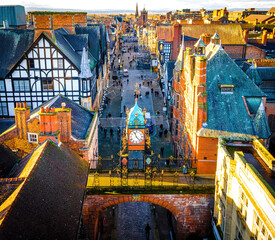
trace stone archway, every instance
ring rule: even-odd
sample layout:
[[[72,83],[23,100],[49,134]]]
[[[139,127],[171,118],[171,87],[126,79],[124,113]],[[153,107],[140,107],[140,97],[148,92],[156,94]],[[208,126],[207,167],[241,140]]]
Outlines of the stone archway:
[[[97,228],[99,216],[106,208],[122,203],[139,201],[156,204],[169,210],[174,216],[177,222],[177,239],[187,239],[191,235],[196,236],[200,238],[209,236],[211,231],[211,211],[213,207],[214,198],[213,194],[135,194],[133,195],[88,195],[85,201],[83,209],[83,222],[86,227],[89,239],[96,239],[98,229]]]

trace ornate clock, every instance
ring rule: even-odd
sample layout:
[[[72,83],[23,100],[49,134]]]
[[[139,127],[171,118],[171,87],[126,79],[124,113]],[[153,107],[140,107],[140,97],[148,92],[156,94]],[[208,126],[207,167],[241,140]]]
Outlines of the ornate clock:
[[[134,130],[130,132],[129,137],[130,142],[134,144],[138,144],[142,142],[144,138],[144,135],[142,131],[138,130]]]

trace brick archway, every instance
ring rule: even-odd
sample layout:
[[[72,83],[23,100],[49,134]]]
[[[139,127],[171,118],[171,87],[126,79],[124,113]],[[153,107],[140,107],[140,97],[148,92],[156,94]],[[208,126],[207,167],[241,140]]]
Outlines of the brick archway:
[[[213,204],[214,198],[213,194],[141,194],[136,194],[134,195],[88,195],[85,201],[83,209],[83,222],[86,227],[89,239],[96,239],[98,222],[99,217],[102,212],[109,207],[122,203],[131,202],[138,202],[136,201],[152,203],[159,205],[170,211],[174,216],[177,222],[177,239],[185,239],[192,235],[200,238],[209,236],[211,231],[211,209],[213,209]]]

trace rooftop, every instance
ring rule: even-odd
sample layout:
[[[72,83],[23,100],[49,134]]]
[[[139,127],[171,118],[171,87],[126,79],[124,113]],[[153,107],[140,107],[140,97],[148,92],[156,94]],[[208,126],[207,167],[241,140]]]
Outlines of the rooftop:
[[[88,172],[88,163],[84,161],[75,153],[63,144],[59,147],[49,139],[28,155],[14,170],[13,177],[20,175],[25,177],[24,181],[19,185],[9,186],[16,189],[4,203],[0,206],[1,224],[0,239],[18,239],[19,235],[23,239],[76,239],[84,196]]]

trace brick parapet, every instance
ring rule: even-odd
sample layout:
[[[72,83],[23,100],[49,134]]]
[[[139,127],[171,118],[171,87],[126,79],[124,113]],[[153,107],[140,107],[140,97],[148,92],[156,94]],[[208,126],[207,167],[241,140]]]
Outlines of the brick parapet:
[[[211,228],[211,210],[213,207],[214,196],[211,194],[180,194],[176,195],[154,194],[142,194],[138,195],[90,195],[86,198],[83,209],[83,219],[88,231],[89,239],[96,239],[97,231],[97,224],[101,212],[107,208],[121,203],[139,201],[153,203],[162,206],[171,212],[174,216],[177,222],[177,239],[187,239],[191,234],[196,236],[199,238],[211,235],[210,234]]]

